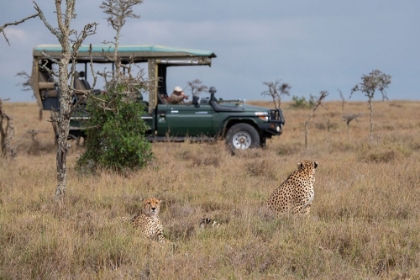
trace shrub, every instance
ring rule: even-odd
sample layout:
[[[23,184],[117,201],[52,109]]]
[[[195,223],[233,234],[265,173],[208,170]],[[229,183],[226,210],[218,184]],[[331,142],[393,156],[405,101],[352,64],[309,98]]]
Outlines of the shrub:
[[[315,106],[315,103],[316,101],[314,96],[310,95],[310,98],[308,102],[304,96],[300,97],[296,96],[293,96],[292,99],[294,103],[291,103],[291,107],[294,108],[311,108]]]
[[[141,118],[144,108],[143,103],[136,100],[132,100],[125,95],[119,93],[123,90],[120,86],[115,93],[109,93],[89,100],[87,107],[90,114],[90,118],[87,122],[87,144],[85,152],[77,162],[79,169],[91,166],[94,168],[104,168],[119,172],[124,172],[126,168],[131,170],[140,168],[146,165],[152,158],[151,146],[144,135],[148,127]]]
[[[305,97],[299,97],[294,95],[292,98],[293,102],[295,102],[291,104],[292,109],[293,108],[306,108],[308,107],[308,103]]]

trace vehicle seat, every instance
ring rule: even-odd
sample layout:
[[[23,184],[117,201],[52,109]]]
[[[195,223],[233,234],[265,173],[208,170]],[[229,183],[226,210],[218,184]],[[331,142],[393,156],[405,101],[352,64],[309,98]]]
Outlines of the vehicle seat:
[[[91,88],[90,84],[89,83],[86,79],[85,73],[84,71],[80,71],[79,74],[80,81],[82,82],[83,86],[86,90],[90,90]]]
[[[49,74],[45,72],[39,71],[38,74],[38,86],[40,93],[41,99],[45,99],[49,97],[55,97],[55,99],[58,95],[58,92],[56,88],[55,84],[49,76]]]
[[[79,74],[79,72],[75,72],[74,79],[74,84],[73,86],[75,90],[75,96],[76,100],[80,100],[80,99],[84,98],[85,93],[90,90],[90,86],[88,82],[86,80],[82,79],[80,79],[80,77],[84,77],[84,73],[82,70]]]
[[[75,72],[74,83],[74,89],[79,90],[84,90],[82,91],[90,90],[91,88],[89,84],[84,78],[84,73],[82,70],[79,74],[79,72]]]

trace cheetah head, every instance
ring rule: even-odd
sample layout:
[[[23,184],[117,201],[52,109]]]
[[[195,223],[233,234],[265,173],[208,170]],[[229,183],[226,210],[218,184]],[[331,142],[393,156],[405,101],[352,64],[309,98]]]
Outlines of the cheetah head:
[[[314,161],[304,160],[303,162],[299,163],[298,164],[298,170],[303,171],[311,171],[311,173],[315,174],[315,169],[317,168],[318,164],[315,160],[315,163]]]
[[[160,209],[160,205],[161,201],[155,198],[149,198],[145,200],[144,199],[142,213],[148,216],[153,217],[158,216]]]

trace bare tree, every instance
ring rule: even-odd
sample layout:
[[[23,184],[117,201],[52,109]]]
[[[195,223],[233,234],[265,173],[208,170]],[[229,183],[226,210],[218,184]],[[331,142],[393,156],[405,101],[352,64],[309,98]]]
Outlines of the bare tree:
[[[360,116],[362,116],[362,114],[360,113],[356,114],[347,114],[342,116],[343,120],[346,121],[348,136],[349,134],[349,130],[350,122],[354,120],[357,121]]]
[[[13,119],[4,112],[3,105],[3,100],[0,99],[0,128],[1,144],[2,156],[6,157],[10,155],[12,158],[16,156],[16,149],[12,146],[11,142],[14,135],[14,130]],[[15,26],[24,23],[25,21],[39,16],[39,12],[30,16],[26,17],[21,20],[4,24],[4,25],[0,26],[0,31],[10,47],[10,43],[4,30],[6,28],[9,26]],[[6,127],[3,126],[3,120],[6,120]]]
[[[310,119],[314,116],[315,112],[317,109],[321,104],[323,99],[328,95],[328,92],[326,91],[321,91],[320,94],[320,96],[316,102],[314,106],[312,111],[308,117],[308,118],[305,122],[305,149],[307,149],[308,143],[307,139],[308,131],[308,127]]]
[[[269,89],[261,93],[261,95],[266,95],[272,97],[274,105],[276,109],[280,109],[281,105],[281,95],[290,95],[290,91],[291,87],[290,85],[286,83],[280,84],[280,80],[276,80],[275,82],[263,82],[263,84],[267,86],[268,88]]]
[[[187,82],[188,86],[191,90],[192,97],[193,96],[198,96],[200,92],[205,92],[208,90],[208,86],[202,84],[202,81],[198,79],[195,79],[195,80]]]
[[[72,63],[70,73],[68,67],[70,61],[74,62],[76,56],[79,48],[84,40],[90,35],[95,34],[97,23],[92,23],[85,25],[84,29],[79,33],[71,29],[71,21],[76,18],[75,9],[76,0],[66,0],[63,4],[63,0],[56,0],[54,1],[58,27],[56,28],[49,23],[37,3],[34,1],[34,8],[37,13],[14,23],[7,23],[0,27],[0,32],[2,32],[7,42],[9,42],[3,30],[7,26],[20,24],[30,18],[39,17],[46,27],[58,40],[62,48],[62,55],[60,60],[50,59],[58,65],[58,73],[55,73],[50,70],[50,74],[58,77],[58,86],[60,93],[60,108],[57,120],[57,133],[58,137],[57,144],[56,162],[57,170],[57,185],[55,193],[55,201],[61,206],[65,195],[67,180],[67,175],[66,160],[69,147],[67,140],[69,129],[70,118],[74,108],[71,100],[74,92],[73,88],[68,86],[69,77],[73,83],[75,68],[75,63]]]
[[[17,84],[17,86],[21,86],[22,91],[28,91],[32,90],[30,83],[30,75],[24,71],[19,71],[21,72],[16,73],[16,76],[22,77],[24,80],[24,81]]]
[[[342,102],[342,113],[344,113],[345,98],[341,90],[339,88],[338,91],[339,91]]]
[[[385,90],[391,83],[391,76],[387,74],[383,73],[377,69],[370,72],[369,75],[362,75],[362,82],[354,86],[351,92],[350,98],[354,92],[359,91],[365,94],[366,97],[368,97],[368,100],[370,112],[370,140],[373,136],[373,106],[372,102],[375,93],[378,89],[382,95],[382,101],[388,99],[387,94]]]
[[[2,152],[7,154],[6,149],[11,149],[9,146],[9,143],[14,133],[13,120],[7,115],[3,112],[1,116],[0,115],[1,121],[2,144]],[[39,12],[30,16],[24,18],[18,21],[7,23],[3,24],[5,25],[0,26],[0,33],[2,33],[4,38],[10,47],[10,43],[6,34],[4,30],[6,28],[9,26],[15,26],[23,23],[28,20],[39,16]],[[29,86],[29,77],[30,76],[25,73],[27,75],[28,79],[22,84],[24,89],[22,90],[30,90],[30,88],[25,88]],[[4,127],[3,129],[2,123],[3,119],[6,119],[7,123],[5,130]],[[17,152],[15,151],[11,153],[14,154]],[[42,110],[40,111],[41,113],[39,114],[42,114]],[[6,148],[7,145],[9,148]],[[7,141],[5,142],[2,141]]]
[[[108,15],[107,21],[115,31],[114,41],[104,41],[103,44],[110,44],[114,46],[114,52],[112,58],[104,53],[107,58],[115,64],[115,70],[111,73],[101,73],[105,80],[107,89],[113,91],[119,85],[124,84],[125,91],[121,93],[127,96],[129,100],[135,100],[138,95],[138,87],[144,88],[146,85],[143,78],[145,74],[144,69],[140,69],[139,73],[135,77],[132,73],[132,63],[130,60],[128,64],[122,64],[118,56],[118,50],[121,36],[121,31],[125,24],[128,18],[132,18],[136,19],[140,18],[140,15],[134,13],[133,7],[142,3],[144,0],[104,0],[100,6],[104,13]]]
[[[76,0],[66,0],[64,6],[64,14],[62,0],[55,0],[55,4],[58,28],[55,28],[48,22],[39,6],[34,1],[35,8],[40,18],[46,27],[58,40],[62,48],[62,55],[60,60],[53,60],[58,66],[58,87],[60,91],[60,108],[57,120],[57,132],[58,136],[57,143],[56,163],[57,169],[57,185],[55,193],[55,202],[62,206],[65,195],[67,180],[67,169],[66,162],[69,145],[67,140],[69,129],[70,118],[74,108],[72,101],[72,97],[74,93],[74,89],[68,86],[68,81],[70,77],[73,82],[75,70],[75,63],[72,63],[72,67],[69,74],[68,66],[70,61],[74,61],[78,51],[82,43],[88,36],[96,33],[96,29],[97,23],[90,23],[84,26],[84,29],[79,33],[71,29],[71,21],[76,17],[75,10]]]
[[[121,62],[118,58],[118,50],[119,42],[121,35],[121,31],[126,22],[127,18],[137,18],[141,17],[133,12],[133,6],[140,4],[144,1],[142,0],[107,0],[103,1],[100,7],[108,16],[107,21],[116,32],[116,34],[113,41],[109,42],[109,40],[103,43],[109,43],[114,45],[114,54],[115,72],[117,73],[116,80],[118,84],[118,82],[120,78],[119,72],[120,73]]]

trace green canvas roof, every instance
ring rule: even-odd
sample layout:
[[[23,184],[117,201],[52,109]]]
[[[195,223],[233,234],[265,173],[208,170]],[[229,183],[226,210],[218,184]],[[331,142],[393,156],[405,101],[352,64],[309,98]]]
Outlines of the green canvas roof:
[[[173,58],[177,59],[182,58],[190,58],[194,57],[213,58],[217,56],[212,51],[178,48],[176,48],[158,45],[119,45],[118,50],[119,55],[124,61],[124,57],[128,58],[131,57],[136,61],[144,61],[148,58]],[[62,50],[61,45],[55,44],[45,44],[36,46],[33,50],[33,57],[44,57],[42,53],[44,52],[49,56],[56,59],[61,57],[61,52]],[[92,45],[92,58],[97,62],[109,61],[104,56],[104,52],[109,56],[113,54],[114,50],[114,46],[110,45]],[[90,60],[89,55],[89,45],[82,45],[79,49],[78,56],[77,54],[78,60]]]

